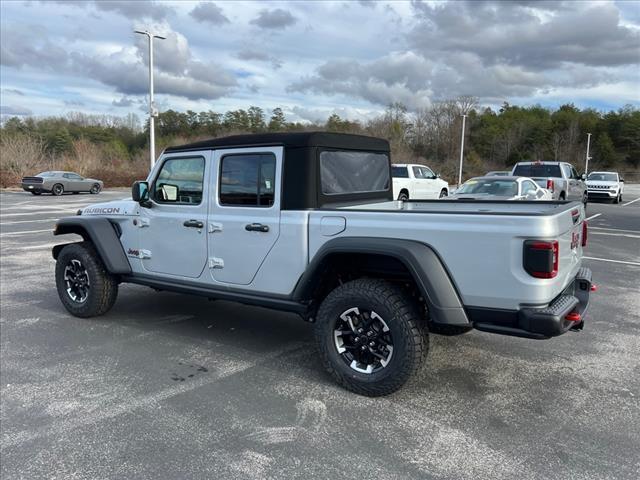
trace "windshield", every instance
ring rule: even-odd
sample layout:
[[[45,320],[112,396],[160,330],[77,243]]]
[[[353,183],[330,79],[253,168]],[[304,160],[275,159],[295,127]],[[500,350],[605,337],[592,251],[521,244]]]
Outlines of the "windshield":
[[[562,178],[560,167],[559,165],[547,164],[518,164],[513,172],[513,176],[538,177],[549,177]]]
[[[51,177],[55,176],[55,172],[51,172],[47,171],[46,172],[42,172],[36,175],[36,176],[41,177]]]
[[[617,182],[618,180],[617,174],[613,173],[602,173],[594,172],[588,175],[588,180],[593,181],[600,181]]]
[[[516,180],[495,179],[483,179],[475,178],[467,181],[454,193],[459,194],[482,194],[504,196],[517,196],[518,188]]]

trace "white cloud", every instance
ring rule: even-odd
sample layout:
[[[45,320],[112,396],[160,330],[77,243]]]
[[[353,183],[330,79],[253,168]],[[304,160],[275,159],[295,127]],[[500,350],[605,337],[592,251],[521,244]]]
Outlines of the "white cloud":
[[[29,108],[36,114],[56,114],[72,105],[96,114],[108,109],[122,114],[147,104],[147,39],[132,33],[134,28],[151,28],[168,37],[155,43],[155,72],[157,102],[170,108],[220,111],[257,105],[267,110],[281,105],[293,119],[321,121],[334,112],[345,118],[362,119],[394,102],[403,102],[412,110],[438,100],[464,94],[479,96],[482,103],[495,105],[505,100],[513,102],[581,102],[585,105],[640,103],[634,92],[640,91],[640,16],[624,2],[481,1],[473,2],[325,2],[205,2],[2,2],[1,61],[3,103],[14,107],[23,104],[18,93],[9,93],[9,88],[29,93]],[[85,93],[71,93],[71,86]]]

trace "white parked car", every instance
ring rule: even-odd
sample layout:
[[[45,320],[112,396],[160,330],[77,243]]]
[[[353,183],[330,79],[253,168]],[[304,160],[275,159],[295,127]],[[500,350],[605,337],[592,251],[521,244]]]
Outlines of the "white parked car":
[[[535,182],[531,179],[526,177],[500,176],[487,176],[483,177],[476,177],[468,180],[460,187],[452,193],[451,199],[477,200],[552,200],[552,194],[547,190],[542,188]]]
[[[598,198],[611,200],[615,203],[621,203],[624,187],[624,179],[621,178],[617,172],[596,171],[589,174],[586,181],[588,197],[596,199]]]
[[[434,199],[446,197],[449,193],[449,187],[447,182],[443,180],[428,167],[423,165],[415,164],[393,164],[392,169],[393,193],[395,198],[399,200],[420,199]]]

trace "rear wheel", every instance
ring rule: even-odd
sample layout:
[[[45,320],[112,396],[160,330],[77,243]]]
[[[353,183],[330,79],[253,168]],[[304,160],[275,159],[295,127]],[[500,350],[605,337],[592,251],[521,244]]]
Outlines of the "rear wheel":
[[[91,187],[90,192],[92,194],[98,194],[101,190],[101,188],[99,184],[95,184]]]
[[[402,387],[423,366],[428,350],[428,336],[422,324],[422,317],[415,301],[399,287],[382,280],[372,279],[358,279],[339,286],[326,297],[319,309],[314,330],[316,341],[325,368],[340,385],[356,393],[369,396],[380,396],[390,394]]]
[[[58,295],[66,309],[73,315],[79,317],[91,317],[101,315],[110,310],[116,299],[118,291],[118,284],[114,276],[108,273],[102,261],[91,244],[86,241],[65,246],[58,255],[55,272]]]
[[[439,198],[444,198],[448,196],[447,190],[446,189],[442,189],[439,195]]]
[[[64,192],[64,188],[62,184],[55,184],[52,189],[52,191],[53,195],[58,196],[62,195]]]
[[[562,201],[564,201],[566,198],[566,196],[564,192],[561,192],[559,196],[559,200]]]
[[[37,196],[37,195],[41,195],[41,192],[39,191],[31,191],[31,194]]]

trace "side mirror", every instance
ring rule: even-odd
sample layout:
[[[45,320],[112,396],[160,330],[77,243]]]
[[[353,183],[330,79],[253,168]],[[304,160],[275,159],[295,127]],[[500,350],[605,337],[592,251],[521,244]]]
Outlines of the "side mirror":
[[[442,176],[438,173],[436,173],[435,176],[435,178],[439,178]]]
[[[624,179],[620,177],[619,180],[619,181],[623,183],[626,181]]]
[[[149,186],[148,182],[144,181],[136,181],[132,186],[132,199],[137,202],[142,206],[149,206]]]
[[[583,173],[580,177],[581,180],[585,181],[587,179],[587,175]]]

